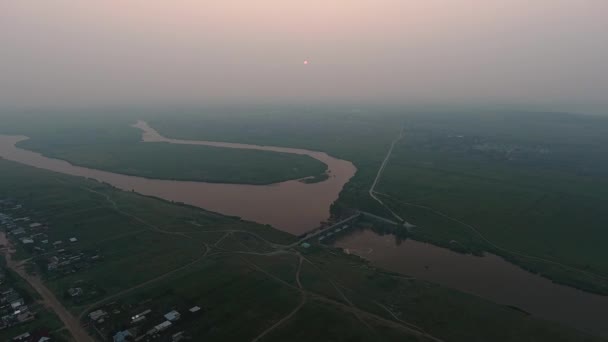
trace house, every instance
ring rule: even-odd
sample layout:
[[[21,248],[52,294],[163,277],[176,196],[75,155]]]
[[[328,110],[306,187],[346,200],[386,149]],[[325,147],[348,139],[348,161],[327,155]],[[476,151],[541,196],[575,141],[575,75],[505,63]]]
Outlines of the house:
[[[123,342],[127,341],[127,338],[132,337],[134,337],[133,336],[130,331],[126,330],[122,331],[120,331],[113,336],[113,341],[116,342]]]
[[[12,309],[16,309],[24,305],[25,303],[22,298],[18,299],[19,300],[14,301],[10,304]]]
[[[34,240],[30,238],[22,238],[21,240],[22,244],[33,244],[34,242]]]
[[[195,306],[191,308],[190,307],[189,312],[194,313],[195,313],[201,310],[202,309],[198,306]]]
[[[170,321],[165,321],[155,326],[154,328],[159,332],[163,331],[169,328],[172,324]]]
[[[100,309],[89,313],[89,315],[88,315],[91,320],[96,321],[100,320],[101,319],[107,315],[107,312],[104,311]]]
[[[24,341],[28,340],[31,336],[32,335],[28,332],[27,332],[20,335],[16,336],[11,340],[14,341]]]
[[[74,243],[78,241],[77,238],[73,237],[69,239],[69,242]]]
[[[131,320],[131,324],[135,324],[140,322],[146,319],[146,316],[140,316],[136,318],[134,318]]]
[[[173,322],[179,320],[180,317],[180,313],[175,310],[173,310],[164,315],[164,316],[167,320]]]
[[[185,339],[185,332],[183,331],[179,331],[181,332],[176,333],[171,336],[172,340],[172,342],[177,342],[182,340]]]
[[[135,320],[141,317],[146,317],[144,316],[148,314],[152,312],[151,311],[150,309],[146,310],[140,313],[135,315],[130,319]]]
[[[10,232],[14,235],[18,235],[25,234],[25,230],[21,227],[16,229]]]
[[[69,290],[68,288],[68,293],[71,297],[75,297],[80,296],[84,293],[83,292],[82,288],[70,288]]]

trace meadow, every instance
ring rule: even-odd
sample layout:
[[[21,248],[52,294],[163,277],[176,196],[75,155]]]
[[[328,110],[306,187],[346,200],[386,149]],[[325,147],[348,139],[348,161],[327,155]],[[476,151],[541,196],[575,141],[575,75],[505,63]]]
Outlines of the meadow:
[[[144,119],[164,136],[180,139],[198,139],[303,148],[324,151],[336,157],[352,161],[358,172],[345,187],[331,209],[336,216],[347,210],[360,209],[390,218],[392,213],[368,195],[369,189],[392,141],[403,127],[406,135],[396,146],[376,190],[388,207],[419,227],[412,231],[413,238],[463,252],[478,254],[491,252],[556,281],[586,290],[604,294],[608,294],[608,256],[601,243],[606,237],[605,225],[608,219],[602,206],[608,198],[608,120],[603,117],[570,114],[512,111],[480,111],[426,112],[401,108],[370,108],[352,109],[335,107],[283,108],[254,108],[213,108],[197,111],[182,111],[173,115],[146,112],[102,118],[93,115],[87,120],[73,120],[69,129],[60,127],[61,134],[49,135],[42,123],[28,127],[40,140],[24,141],[23,147],[67,154],[57,157],[85,161],[94,167],[151,177],[194,179],[200,177],[213,181],[262,183],[323,172],[319,164],[294,161],[291,156],[267,155],[268,159],[253,158],[253,151],[215,150],[203,160],[189,157],[200,153],[183,146],[154,145],[141,147],[128,124],[138,118]],[[12,127],[16,133],[24,128]],[[2,129],[10,131],[10,124]]]
[[[537,320],[521,312],[429,283],[392,274],[373,267],[357,257],[345,254],[339,250],[315,244],[307,249],[294,244],[296,237],[265,226],[182,205],[120,191],[98,182],[53,173],[0,160],[0,195],[23,204],[24,211],[49,227],[47,233],[50,241],[75,235],[79,241],[66,248],[97,251],[104,258],[92,267],[62,276],[55,276],[32,264],[33,268],[43,276],[47,285],[74,314],[83,318],[91,310],[102,308],[113,313],[90,333],[106,338],[122,327],[132,314],[147,308],[158,314],[173,309],[181,310],[196,305],[204,309],[202,314],[186,316],[174,329],[183,330],[196,339],[215,341],[253,339],[264,334],[264,341],[282,341],[287,335],[300,342],[312,338],[340,341],[428,341],[433,337],[453,341],[514,341],[525,335],[536,341],[596,341],[600,340],[554,324]],[[64,294],[68,287],[83,283],[92,284],[103,290],[101,296],[76,303]],[[29,259],[28,251],[17,254]],[[285,317],[285,321],[270,329]]]
[[[18,147],[38,152],[49,157],[65,160],[75,165],[146,178],[219,183],[254,184],[261,185],[311,177],[307,182],[323,181],[327,168],[325,164],[308,156],[274,152],[223,148],[209,146],[175,145],[164,143],[141,143],[141,130],[129,126],[136,121],[137,117],[128,115],[106,118],[63,115],[33,118],[12,116],[4,119],[0,133],[8,134],[27,135],[30,139],[18,143]]]
[[[254,110],[220,110],[190,113],[170,118],[151,114],[148,121],[164,135],[184,139],[208,139],[279,145],[321,150],[354,163],[359,171],[345,187],[332,209],[335,215],[346,209],[355,208],[391,217],[390,213],[369,196],[368,191],[390,144],[403,124],[405,136],[397,145],[376,190],[384,195],[383,200],[389,207],[419,227],[412,232],[414,238],[463,252],[479,254],[491,252],[556,281],[590,291],[608,294],[608,256],[602,244],[606,237],[605,225],[608,220],[603,205],[608,198],[608,121],[605,117],[558,113],[511,111],[480,111],[426,112],[406,109],[374,108],[355,110],[332,108],[287,109],[274,111]]]

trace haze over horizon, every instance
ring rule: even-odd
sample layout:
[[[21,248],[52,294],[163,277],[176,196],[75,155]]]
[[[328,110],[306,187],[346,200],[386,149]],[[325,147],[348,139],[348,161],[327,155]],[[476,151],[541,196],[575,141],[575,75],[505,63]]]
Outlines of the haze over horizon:
[[[608,108],[608,78],[608,2],[601,0],[484,0],[426,0],[410,1],[388,0],[313,0],[297,2],[276,0],[242,1],[121,1],[115,0],[93,1],[60,0],[49,2],[29,0],[8,0],[0,3],[0,107],[28,107],[156,106],[255,103],[287,103],[486,104],[490,103],[589,109]]]

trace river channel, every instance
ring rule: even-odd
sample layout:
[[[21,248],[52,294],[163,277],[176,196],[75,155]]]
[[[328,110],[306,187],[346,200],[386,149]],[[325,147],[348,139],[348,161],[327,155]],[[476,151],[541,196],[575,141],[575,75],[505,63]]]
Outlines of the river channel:
[[[258,150],[307,155],[326,164],[329,176],[325,181],[309,184],[295,180],[266,185],[246,185],[163,180],[149,179],[119,174],[73,165],[65,161],[46,157],[38,153],[16,147],[17,142],[29,139],[24,136],[16,136],[0,135],[0,157],[39,168],[66,174],[90,178],[107,183],[124,190],[184,203],[227,215],[237,216],[243,219],[271,225],[279,229],[298,235],[318,227],[321,222],[326,220],[330,217],[329,207],[336,199],[344,186],[356,172],[356,168],[351,162],[335,158],[323,152],[292,148],[205,141],[196,141],[169,139],[162,136],[143,121],[139,121],[134,126],[142,130],[142,141],[147,142],[161,142],[177,144],[203,145],[230,148]]]
[[[483,257],[461,254],[442,248],[408,239],[398,244],[393,235],[379,235],[370,230],[357,230],[341,237],[333,244],[349,253],[363,257],[378,267],[442,285],[476,295],[504,305],[517,307],[543,319],[560,322],[595,335],[608,337],[608,297],[592,294],[569,287],[556,284],[545,278],[531,273],[494,255],[488,254]]]
[[[0,157],[34,167],[71,175],[85,177],[108,183],[121,189],[192,205],[216,212],[270,225],[293,234],[300,234],[315,228],[329,217],[329,207],[337,198],[344,185],[354,176],[356,169],[351,162],[334,158],[323,152],[300,149],[207,141],[198,141],[170,139],[162,136],[143,121],[133,125],[142,130],[142,141],[147,142],[161,142],[271,151],[307,155],[328,165],[329,179],[318,183],[308,184],[295,180],[268,185],[241,185],[146,179],[76,166],[62,160],[49,158],[37,153],[16,147],[17,143],[29,138],[22,136],[0,135]],[[355,231],[337,240],[336,246],[363,257],[380,267],[477,295],[501,304],[515,306],[538,317],[563,323],[594,334],[608,337],[608,297],[591,294],[568,287],[555,284],[546,279],[528,272],[493,255],[477,257],[455,253],[448,250],[409,240],[398,245],[391,235],[380,236],[370,231]]]

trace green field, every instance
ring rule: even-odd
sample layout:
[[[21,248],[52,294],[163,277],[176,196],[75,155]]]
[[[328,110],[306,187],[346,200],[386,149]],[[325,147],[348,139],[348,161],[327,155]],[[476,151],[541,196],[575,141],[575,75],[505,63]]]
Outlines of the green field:
[[[360,259],[331,248],[314,245],[309,249],[282,246],[295,241],[295,237],[264,226],[111,188],[93,181],[48,172],[0,160],[0,197],[12,199],[24,205],[15,215],[28,215],[49,226],[47,232],[49,241],[75,236],[79,242],[65,247],[71,250],[95,251],[104,257],[101,261],[72,274],[58,275],[38,267],[47,284],[76,316],[102,307],[112,314],[91,333],[106,338],[125,325],[131,315],[149,308],[152,312],[143,327],[161,318],[161,314],[171,309],[186,313],[170,333],[185,331],[195,340],[216,341],[254,339],[298,307],[294,314],[264,336],[264,341],[304,341],[312,339],[342,341],[429,341],[421,331],[446,341],[520,341],[523,335],[529,341],[600,341],[554,324],[537,320],[523,313],[468,295],[421,281],[405,279],[372,267]],[[64,292],[76,284],[92,284],[98,291],[98,295],[76,303]],[[199,315],[188,315],[186,309],[196,304],[205,310]],[[48,255],[33,258],[34,263]],[[18,254],[27,256],[28,252],[23,250]]]
[[[206,139],[289,146],[322,150],[338,157],[352,161],[358,169],[356,176],[349,182],[332,208],[336,215],[343,208],[359,208],[389,217],[390,213],[369,197],[368,191],[386,151],[404,123],[405,137],[396,147],[377,190],[390,196],[383,199],[390,207],[421,228],[413,232],[414,238],[447,247],[477,253],[489,251],[560,282],[591,291],[608,294],[608,255],[602,245],[606,238],[608,218],[603,207],[608,197],[608,122],[607,118],[559,113],[488,112],[418,113],[414,111],[375,108],[353,111],[330,109],[286,109],[282,111],[209,111],[168,118],[161,115],[150,115],[147,120],[164,135],[184,139]],[[484,238],[468,227],[473,226]]]
[[[176,145],[165,143],[141,143],[141,130],[129,126],[136,120],[136,116],[101,118],[66,116],[35,119],[9,116],[0,128],[0,133],[26,135],[31,139],[18,143],[19,147],[41,153],[49,157],[65,160],[76,165],[124,174],[149,178],[222,183],[257,184],[270,184],[289,180],[313,177],[306,182],[322,181],[328,167],[323,163],[308,156],[274,152],[223,148],[208,146]]]
[[[391,208],[422,228],[414,232],[419,238],[445,245],[454,240],[474,250],[483,250],[493,252],[561,282],[600,293],[608,294],[608,258],[602,242],[608,237],[606,226],[608,215],[603,207],[608,199],[608,165],[602,153],[607,151],[608,122],[602,119],[580,117],[557,118],[537,118],[542,124],[533,122],[522,129],[517,128],[525,119],[496,117],[496,122],[481,122],[479,127],[460,127],[448,120],[440,126],[436,123],[412,124],[409,134],[399,143],[377,189],[388,196],[384,197]]]

